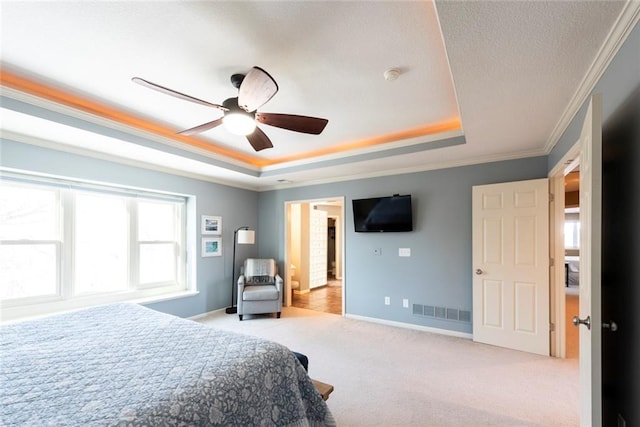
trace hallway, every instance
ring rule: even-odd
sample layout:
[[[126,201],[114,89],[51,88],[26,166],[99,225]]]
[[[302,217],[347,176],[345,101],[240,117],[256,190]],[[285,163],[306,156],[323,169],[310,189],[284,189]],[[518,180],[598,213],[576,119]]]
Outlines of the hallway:
[[[342,280],[329,279],[326,286],[322,286],[311,290],[310,292],[303,294],[294,293],[292,300],[292,306],[321,312],[342,315]]]
[[[572,324],[572,317],[579,314],[579,291],[577,286],[571,286],[566,288],[565,289],[565,296],[566,300],[565,311],[566,349],[566,358],[571,359],[575,359],[579,358],[579,330]]]

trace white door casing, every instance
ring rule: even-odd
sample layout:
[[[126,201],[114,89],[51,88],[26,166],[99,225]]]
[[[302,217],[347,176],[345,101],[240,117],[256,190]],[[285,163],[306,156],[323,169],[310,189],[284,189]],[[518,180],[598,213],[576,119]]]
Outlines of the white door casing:
[[[473,305],[473,339],[478,342],[545,355],[549,355],[549,198],[548,178],[533,180],[477,186],[473,187]]]
[[[580,325],[579,339],[580,357],[580,426],[600,426],[602,422],[601,333],[601,224],[602,202],[602,99],[600,95],[593,95],[584,121],[580,139],[581,150],[580,159],[580,214],[581,234],[580,238],[579,315],[580,319],[590,319],[591,328]]]

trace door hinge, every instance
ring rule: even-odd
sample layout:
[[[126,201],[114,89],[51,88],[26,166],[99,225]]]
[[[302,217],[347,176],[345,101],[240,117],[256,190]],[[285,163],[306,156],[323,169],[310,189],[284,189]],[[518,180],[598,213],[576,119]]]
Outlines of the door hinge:
[[[554,332],[555,330],[555,325],[554,323],[550,323],[549,326],[549,328],[550,332]]]
[[[549,193],[549,200],[550,202],[554,202],[555,198],[553,193]]]
[[[549,261],[550,268],[551,267],[555,266],[554,265],[554,258],[550,258]]]

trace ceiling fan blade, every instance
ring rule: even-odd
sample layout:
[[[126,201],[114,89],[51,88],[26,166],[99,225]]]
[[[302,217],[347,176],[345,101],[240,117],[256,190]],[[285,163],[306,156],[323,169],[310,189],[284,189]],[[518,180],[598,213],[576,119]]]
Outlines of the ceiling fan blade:
[[[173,90],[138,77],[133,77],[132,81],[138,84],[169,95],[185,100],[207,106],[219,109],[223,111],[228,111],[228,109],[221,105],[215,104],[193,97]]]
[[[270,140],[262,130],[256,127],[254,131],[250,134],[246,135],[246,137],[249,142],[256,151],[260,151],[268,148],[272,148],[273,146]]]
[[[241,108],[248,112],[253,112],[270,100],[278,92],[278,86],[274,79],[265,71],[258,67],[253,67],[245,76],[239,88],[238,103]]]
[[[191,135],[199,133],[215,128],[223,123],[223,117],[215,120],[195,127],[178,132],[178,134],[185,135]]]
[[[256,113],[256,120],[261,123],[293,131],[311,134],[320,134],[324,129],[329,120],[320,118],[288,114],[264,113]]]

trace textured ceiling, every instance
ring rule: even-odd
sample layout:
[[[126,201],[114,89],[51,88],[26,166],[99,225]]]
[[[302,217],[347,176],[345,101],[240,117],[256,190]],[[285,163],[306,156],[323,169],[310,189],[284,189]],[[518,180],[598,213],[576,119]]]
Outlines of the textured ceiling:
[[[626,3],[621,1],[525,2],[248,2],[3,2],[1,19],[3,87],[3,136],[65,149],[87,150],[131,161],[147,162],[194,175],[258,189],[275,187],[282,178],[297,184],[393,173],[481,161],[546,154],[565,112]],[[218,118],[221,112],[174,98],[131,83],[131,77],[138,76],[216,104],[236,94],[228,78],[255,65],[263,66],[276,80],[281,90],[259,111],[291,113],[327,118],[330,124],[319,137],[260,125],[275,147],[256,154],[243,137],[233,136],[220,127],[192,138],[175,138],[173,133]],[[383,72],[394,66],[402,72],[397,81],[384,81]],[[89,143],[83,131],[101,135]],[[81,118],[82,133],[74,129],[79,122],[66,117]],[[47,102],[39,99],[55,93]]]

